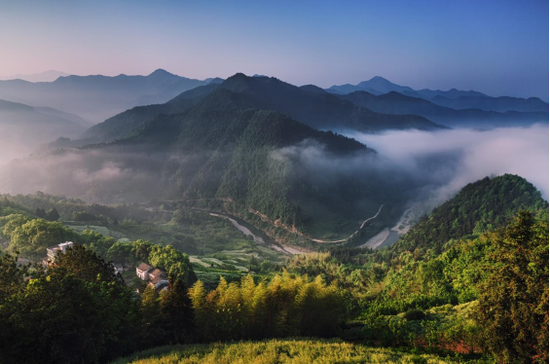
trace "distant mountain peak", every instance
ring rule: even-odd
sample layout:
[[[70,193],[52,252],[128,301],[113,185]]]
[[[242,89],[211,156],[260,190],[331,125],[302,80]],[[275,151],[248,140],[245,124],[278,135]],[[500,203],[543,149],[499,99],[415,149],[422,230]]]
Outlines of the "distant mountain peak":
[[[390,81],[380,76],[376,76],[372,77],[369,81],[383,81],[390,82]]]
[[[231,79],[248,78],[249,78],[248,76],[241,72],[238,72],[236,73],[232,76],[228,78],[228,80]]]
[[[171,76],[175,76],[175,75],[163,69],[159,68],[160,69],[157,69],[147,76],[150,77],[162,77]]]
[[[401,88],[407,88],[409,87],[399,86],[384,78],[380,76],[375,76],[370,79],[371,80],[361,82],[356,86],[367,85],[384,85],[397,86]]]

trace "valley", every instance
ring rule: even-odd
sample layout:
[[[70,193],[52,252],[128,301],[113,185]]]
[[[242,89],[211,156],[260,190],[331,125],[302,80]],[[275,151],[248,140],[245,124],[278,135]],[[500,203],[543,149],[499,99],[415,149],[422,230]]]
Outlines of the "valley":
[[[0,0],[0,364],[444,364],[549,364],[550,210],[549,1],[314,1],[76,1]]]
[[[0,127],[10,124],[9,142],[26,139],[29,144],[0,161],[0,267],[9,272],[0,283],[0,323],[9,329],[0,332],[0,339],[14,331],[36,340],[46,330],[44,314],[66,335],[70,331],[86,349],[58,340],[56,334],[46,335],[48,342],[63,349],[40,348],[56,362],[73,362],[84,351],[91,356],[82,362],[155,362],[215,361],[220,358],[275,360],[320,359],[323,349],[349,361],[480,362],[510,354],[494,349],[496,328],[492,310],[526,301],[537,308],[548,287],[541,275],[547,274],[548,198],[548,158],[548,104],[540,100],[492,97],[477,92],[417,90],[378,78],[358,84],[323,89],[314,85],[296,86],[273,77],[237,75],[201,81],[176,76],[161,70],[147,76],[87,77],[64,76],[51,83],[21,86],[21,95],[33,92],[52,99],[46,108],[8,102],[0,103]],[[92,126],[79,116],[50,107],[76,90],[86,89],[93,100],[68,111],[96,108],[111,86],[124,96],[93,115],[107,119]],[[505,267],[531,290],[505,294],[508,282],[499,280],[498,267]],[[533,323],[547,318],[547,310],[532,310],[525,318],[509,317],[540,336]],[[0,356],[39,362],[20,340]],[[511,247],[529,245],[529,250],[520,249],[533,270],[508,260]],[[528,345],[538,348],[526,356],[547,355],[544,345],[532,337]],[[245,351],[273,350],[262,357]],[[66,312],[79,319],[64,322]],[[10,82],[1,80],[0,95]]]

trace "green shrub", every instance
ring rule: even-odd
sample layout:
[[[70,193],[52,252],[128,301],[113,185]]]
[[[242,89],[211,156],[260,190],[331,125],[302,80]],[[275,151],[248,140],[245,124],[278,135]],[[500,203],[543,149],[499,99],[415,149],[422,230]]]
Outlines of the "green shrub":
[[[415,309],[411,309],[405,313],[404,318],[408,321],[418,320],[422,320],[426,317],[425,313],[421,310]]]

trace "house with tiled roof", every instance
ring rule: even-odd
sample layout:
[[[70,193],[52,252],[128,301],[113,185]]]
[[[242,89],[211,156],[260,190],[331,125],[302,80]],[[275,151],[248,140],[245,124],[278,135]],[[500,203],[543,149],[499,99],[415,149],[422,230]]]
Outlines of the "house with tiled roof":
[[[163,270],[157,268],[155,269],[149,273],[149,284],[153,286],[155,289],[159,290],[165,287],[167,287],[169,283],[168,278],[166,274]]]
[[[139,278],[145,281],[149,280],[149,285],[153,286],[155,289],[160,290],[167,287],[169,283],[168,278],[166,272],[158,268],[156,268],[148,264],[143,262],[136,267],[136,273]]]
[[[146,263],[143,262],[136,267],[136,272],[137,276],[143,280],[149,280],[149,272],[151,272],[154,268],[150,265]]]

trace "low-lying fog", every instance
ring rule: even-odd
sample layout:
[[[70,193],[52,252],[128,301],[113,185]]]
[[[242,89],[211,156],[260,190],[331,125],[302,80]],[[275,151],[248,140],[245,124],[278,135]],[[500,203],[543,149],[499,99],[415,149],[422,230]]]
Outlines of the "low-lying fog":
[[[505,128],[488,131],[481,131],[462,129],[433,132],[411,131],[392,131],[380,134],[345,133],[377,150],[377,154],[352,158],[344,157],[330,157],[320,145],[306,141],[274,152],[271,156],[277,159],[285,158],[300,162],[304,172],[331,182],[353,170],[370,179],[382,180],[383,184],[404,186],[414,190],[415,202],[421,202],[428,209],[446,200],[468,183],[473,182],[487,176],[509,173],[520,175],[534,184],[547,200],[549,195],[549,152],[548,125],[536,125],[525,128]],[[128,152],[117,150],[99,149],[59,152],[46,156],[29,157],[0,166],[0,193],[34,193],[38,190],[47,193],[79,197],[91,202],[107,203],[140,200],[144,201],[157,197],[154,191],[161,192],[163,187],[160,182],[165,171],[160,167],[166,160],[180,160],[186,156],[172,156],[156,153],[144,152],[142,148],[137,147]],[[11,151],[24,151],[12,142],[4,147],[3,157],[12,156]]]
[[[541,192],[543,197],[548,200],[549,194],[549,125],[534,125],[526,128],[504,128],[487,131],[460,129],[433,132],[415,131],[392,131],[380,134],[347,133],[347,135],[356,139],[377,150],[383,163],[387,163],[388,168],[396,168],[415,174],[429,174],[429,178],[444,185],[431,192],[431,196],[437,204],[449,198],[465,185],[487,176],[509,173],[520,175],[535,185]],[[431,162],[427,170],[425,160],[437,160],[440,156],[442,161],[434,166]],[[446,156],[454,156],[449,164],[445,160]]]

